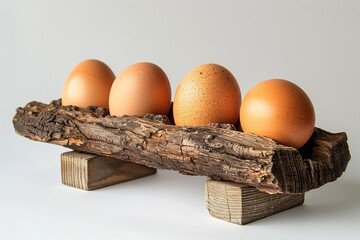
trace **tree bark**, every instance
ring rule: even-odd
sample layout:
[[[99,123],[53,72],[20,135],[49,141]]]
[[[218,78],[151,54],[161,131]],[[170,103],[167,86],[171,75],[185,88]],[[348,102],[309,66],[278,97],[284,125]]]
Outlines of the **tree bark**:
[[[92,107],[85,109],[72,106],[61,106],[61,99],[47,104],[36,102],[28,103],[24,108],[18,108],[13,120],[14,127],[17,133],[33,140],[57,144],[78,151],[108,156],[160,169],[176,170],[184,174],[208,176],[213,179],[230,181],[256,187],[258,190],[270,193],[302,193],[321,186],[326,183],[335,180],[343,174],[350,159],[346,133],[332,133],[316,128],[311,138],[306,145],[299,150],[279,144],[268,138],[233,130],[231,127],[223,128],[221,124],[203,127],[185,127],[170,125],[166,117],[150,115],[148,119],[131,116],[116,117],[108,115],[107,111],[101,108]]]

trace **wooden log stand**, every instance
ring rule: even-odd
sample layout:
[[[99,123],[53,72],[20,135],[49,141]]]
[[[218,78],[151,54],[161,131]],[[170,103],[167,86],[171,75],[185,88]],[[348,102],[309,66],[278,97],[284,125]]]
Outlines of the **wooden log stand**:
[[[104,156],[119,161],[131,162],[152,168],[174,170],[187,175],[201,175],[209,177],[213,180],[206,183],[207,206],[211,215],[235,223],[244,224],[289,208],[302,204],[305,192],[319,187],[340,177],[345,170],[350,159],[346,133],[332,133],[316,128],[310,140],[299,150],[279,144],[270,139],[238,131],[232,126],[222,124],[200,127],[182,127],[173,125],[167,116],[149,115],[144,118],[129,116],[118,117],[110,116],[105,109],[94,107],[84,109],[72,106],[61,106],[61,99],[47,104],[32,101],[22,108],[18,108],[13,120],[16,132],[25,137],[38,141],[56,144],[81,152],[92,154],[98,165],[93,165],[82,158],[64,160],[63,180],[65,184],[85,189],[112,184],[122,179],[130,180],[144,175],[141,174],[123,177],[124,172],[113,169],[106,159],[97,156]],[[103,175],[85,180],[75,174],[91,176],[92,166],[101,166],[101,168],[112,168]],[[68,179],[77,163],[83,168],[74,172],[73,180]],[[96,179],[108,179],[97,185]],[[119,171],[117,179],[110,177]]]

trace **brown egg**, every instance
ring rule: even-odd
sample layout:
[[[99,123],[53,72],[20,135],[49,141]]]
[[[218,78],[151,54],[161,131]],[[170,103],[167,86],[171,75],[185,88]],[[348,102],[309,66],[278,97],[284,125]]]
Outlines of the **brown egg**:
[[[314,131],[315,121],[315,112],[311,101],[307,94],[299,87],[290,81],[279,79],[271,79],[259,83],[252,88],[244,97],[240,112],[240,122],[244,132],[249,132],[271,138],[282,144],[298,148],[304,145],[309,139]]]
[[[234,124],[238,121],[241,102],[241,94],[239,86],[234,76],[225,67],[215,64],[205,64],[191,70],[183,79],[180,83],[177,89],[174,97],[173,108],[174,119],[176,125],[203,126],[213,123],[229,123]]]
[[[115,80],[111,89],[109,100],[110,114],[118,116],[129,115],[135,115],[141,117],[148,113],[160,114],[167,115],[169,111],[171,102],[171,87],[167,76],[163,70],[158,66],[152,63],[146,62],[142,62],[131,65],[121,72]]]
[[[109,109],[108,103],[111,86],[115,78],[115,76],[111,69],[104,63],[98,60],[92,59],[81,62],[72,70],[65,83],[62,93],[62,105],[72,105],[84,108],[90,106],[96,106],[103,107]]]

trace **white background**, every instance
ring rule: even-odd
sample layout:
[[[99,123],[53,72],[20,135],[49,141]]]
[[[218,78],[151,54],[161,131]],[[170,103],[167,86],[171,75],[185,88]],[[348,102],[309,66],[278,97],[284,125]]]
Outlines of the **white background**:
[[[0,2],[0,151],[0,239],[236,239],[357,239],[360,234],[360,178],[358,173],[360,166],[359,98],[360,80],[360,1],[319,1],[315,0],[309,1],[215,1],[211,0],[191,1],[146,0],[110,1],[88,1],[12,0]],[[154,62],[164,69],[171,81],[173,92],[184,75],[195,66],[211,62],[220,64],[228,68],[237,78],[243,95],[256,83],[262,80],[277,77],[291,80],[303,88],[313,101],[317,115],[317,126],[332,132],[345,131],[348,135],[352,158],[345,173],[339,180],[307,193],[305,205],[244,226],[232,224],[210,217],[205,207],[204,192],[205,177],[190,177],[167,171],[160,171],[153,176],[89,192],[67,187],[60,183],[60,153],[68,150],[58,146],[34,142],[16,135],[12,126],[12,119],[16,108],[34,100],[45,102],[60,98],[62,87],[67,76],[76,64],[88,58],[97,58],[107,63],[117,75],[125,67],[136,62],[145,61]]]

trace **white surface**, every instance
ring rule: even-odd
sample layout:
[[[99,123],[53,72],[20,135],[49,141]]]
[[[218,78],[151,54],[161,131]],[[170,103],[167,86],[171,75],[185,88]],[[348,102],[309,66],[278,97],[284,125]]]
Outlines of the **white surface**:
[[[360,232],[360,178],[358,173],[360,152],[359,112],[360,64],[360,1],[213,1],[209,0],[195,1],[48,1],[11,1],[0,2],[0,96],[1,100],[0,137],[0,239],[225,239],[332,239],[358,239]],[[61,89],[68,74],[77,63],[88,58],[95,58],[105,61],[117,74],[125,67],[138,61],[151,61],[162,67],[171,79],[173,91],[187,71],[198,65],[209,62],[219,63],[228,68],[238,79],[243,95],[257,82],[269,78],[280,77],[294,81],[306,91],[314,103],[317,115],[317,126],[333,132],[344,131],[348,134],[352,158],[345,173],[339,180],[306,194],[306,203],[302,206],[244,226],[235,225],[210,217],[205,208],[204,195],[204,177],[190,177],[162,170],[154,176],[90,192],[69,188],[61,184],[59,154],[67,149],[56,146],[30,141],[15,134],[11,123],[16,107],[21,106],[32,100],[47,102],[60,97]]]

